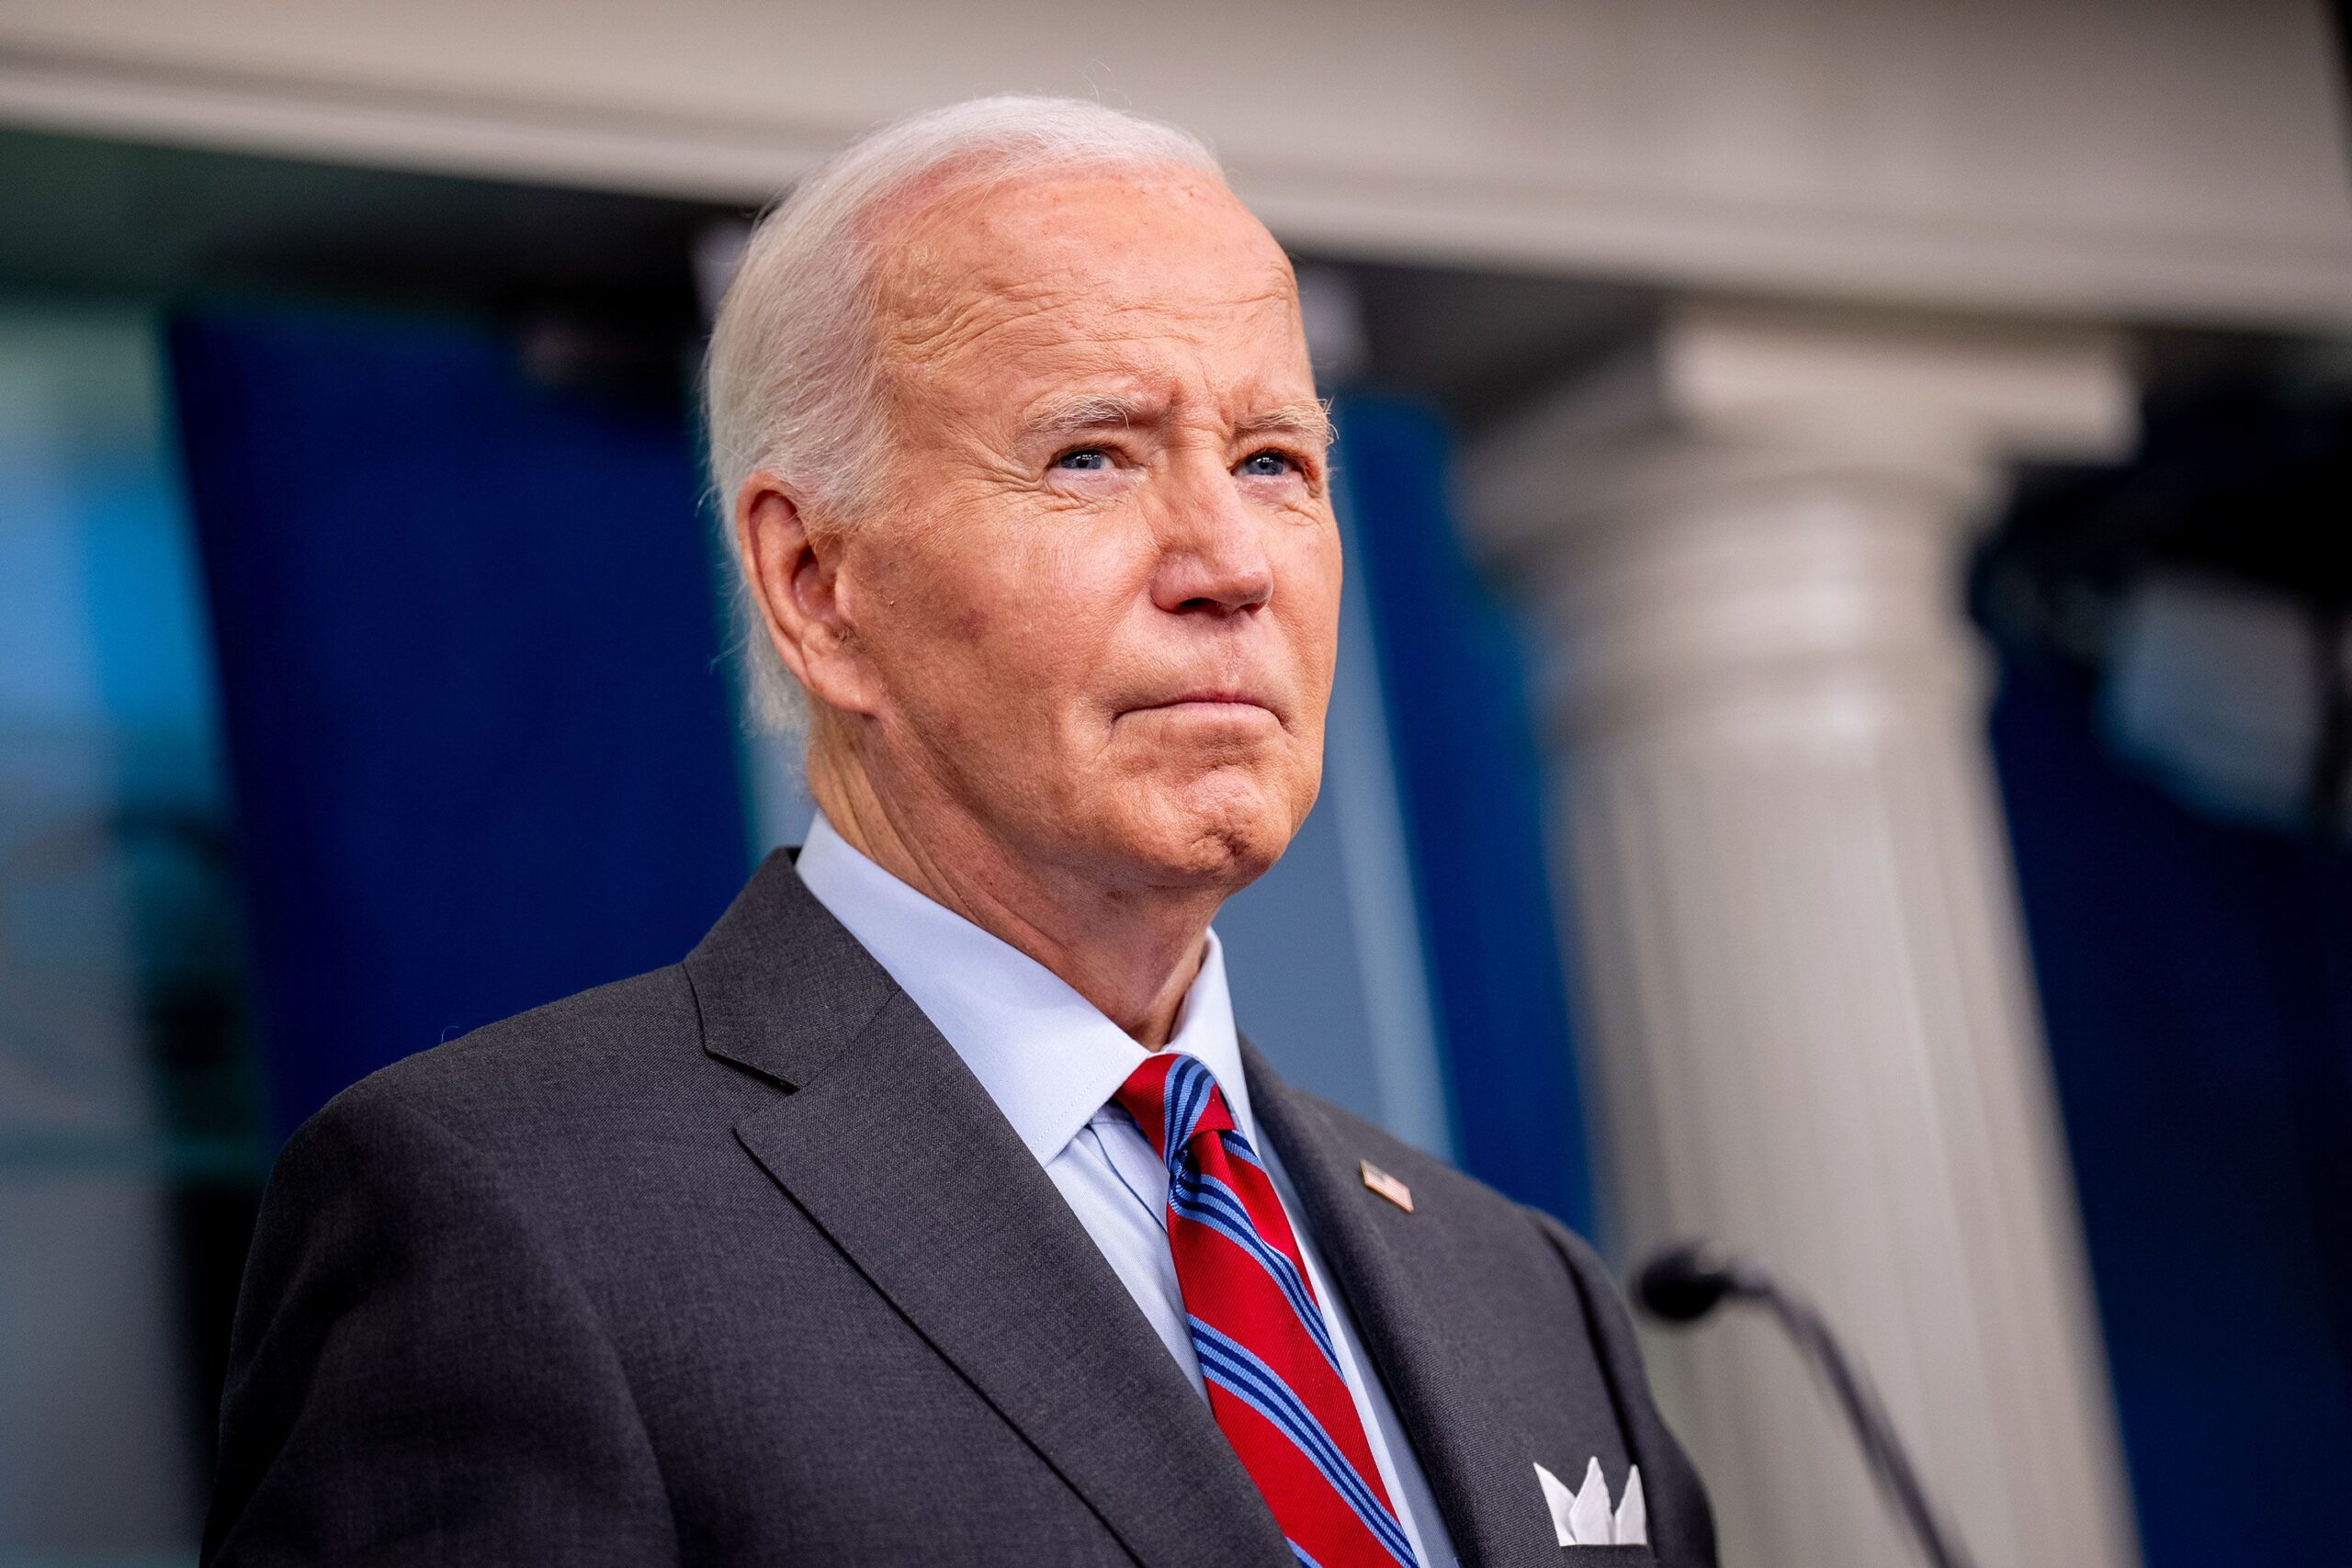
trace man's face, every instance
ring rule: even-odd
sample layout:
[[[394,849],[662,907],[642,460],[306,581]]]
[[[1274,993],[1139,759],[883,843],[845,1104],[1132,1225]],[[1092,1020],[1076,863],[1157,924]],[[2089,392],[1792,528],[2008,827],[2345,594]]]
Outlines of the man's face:
[[[896,231],[879,321],[893,414],[883,505],[842,537],[837,592],[874,696],[865,722],[877,772],[953,801],[996,838],[1038,862],[1118,886],[1241,886],[1273,863],[1315,801],[1342,573],[1323,436],[1288,261],[1260,223],[1213,181],[1174,173],[1030,180],[952,202]]]

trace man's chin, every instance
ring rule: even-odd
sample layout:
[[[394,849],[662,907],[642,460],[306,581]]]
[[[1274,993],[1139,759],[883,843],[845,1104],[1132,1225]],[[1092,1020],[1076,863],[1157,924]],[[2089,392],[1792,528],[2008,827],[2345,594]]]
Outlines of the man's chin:
[[[1128,857],[1160,883],[1236,891],[1257,879],[1275,863],[1287,848],[1295,830],[1295,817],[1286,802],[1258,787],[1195,787],[1171,791],[1152,803],[1152,808],[1128,817],[1121,827]]]

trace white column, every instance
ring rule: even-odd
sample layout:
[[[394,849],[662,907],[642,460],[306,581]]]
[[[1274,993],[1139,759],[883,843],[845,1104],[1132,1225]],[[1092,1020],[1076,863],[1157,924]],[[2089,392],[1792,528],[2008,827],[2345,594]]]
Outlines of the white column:
[[[2103,337],[1702,305],[1675,311],[1644,349],[1472,451],[1472,511],[1500,562],[1540,608],[1564,892],[1603,1122],[1604,1199],[1622,1258],[1689,1234],[1753,1251],[1816,1299],[1863,1357],[1957,1531],[1984,1568],[2116,1568],[2137,1560],[2106,1376],[1984,730],[1987,666],[1961,605],[1964,552],[2013,456],[2117,454],[2130,440],[2132,391],[2115,344]],[[1899,1564],[1913,1560],[1821,1392],[1764,1322],[1734,1313],[1691,1334],[1651,1337],[1661,1392],[1712,1483],[1732,1564],[1768,1568]]]

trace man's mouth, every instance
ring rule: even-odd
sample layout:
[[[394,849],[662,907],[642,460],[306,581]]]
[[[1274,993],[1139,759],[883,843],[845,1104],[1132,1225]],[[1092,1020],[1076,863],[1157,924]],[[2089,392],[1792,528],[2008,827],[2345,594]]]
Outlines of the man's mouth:
[[[1250,711],[1261,712],[1277,717],[1271,704],[1257,694],[1238,688],[1204,687],[1187,691],[1127,709],[1131,713],[1154,712],[1175,713],[1197,712],[1204,716],[1227,715],[1236,716]]]

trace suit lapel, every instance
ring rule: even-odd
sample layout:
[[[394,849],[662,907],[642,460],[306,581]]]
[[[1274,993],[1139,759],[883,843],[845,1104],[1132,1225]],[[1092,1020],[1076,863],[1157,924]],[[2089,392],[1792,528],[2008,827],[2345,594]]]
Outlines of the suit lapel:
[[[1287,1561],[1280,1531],[1222,1435],[1075,1215],[959,1057],[887,974],[806,891],[786,860],[775,856],[687,963],[710,1051],[789,1090],[736,1125],[739,1140],[874,1285],[1091,1506],[1136,1559],[1155,1568]]]
[[[1290,1089],[1245,1041],[1243,1052],[1252,1110],[1298,1196],[1310,1232],[1396,1407],[1462,1562],[1493,1565],[1556,1564],[1561,1555],[1534,1483],[1528,1438],[1498,1415],[1452,1350],[1454,1327],[1430,1312],[1429,1281],[1445,1262],[1418,1254],[1417,1240],[1430,1233],[1363,1188],[1359,1163],[1363,1152],[1349,1145],[1316,1104]]]

